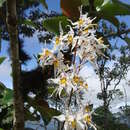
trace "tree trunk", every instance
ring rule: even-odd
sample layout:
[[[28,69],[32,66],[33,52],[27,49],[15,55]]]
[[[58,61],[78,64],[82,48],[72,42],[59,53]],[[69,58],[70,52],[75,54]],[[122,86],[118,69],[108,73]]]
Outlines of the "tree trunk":
[[[7,14],[7,24],[8,30],[10,41],[11,52],[12,68],[13,83],[14,97],[14,127],[13,125],[14,129],[15,130],[24,130],[24,106],[22,94],[20,82],[20,68],[19,55],[19,51],[18,36],[17,19],[16,2],[16,0],[7,0],[6,10]]]
[[[108,99],[107,91],[107,87],[105,85],[103,76],[100,75],[101,87],[102,93],[103,103],[103,107],[104,111],[103,109],[104,113],[103,111],[104,117],[104,121],[102,122],[104,122],[103,126],[103,130],[108,130],[108,122],[109,124],[108,119],[108,114],[109,106],[107,101]]]
[[[105,99],[104,101],[104,130],[108,130],[108,107]]]
[[[104,86],[103,96],[103,100],[104,104],[103,102],[104,112],[104,130],[108,130],[108,122],[109,124],[108,119],[108,109],[109,111],[107,100],[108,96],[107,98],[107,91]]]

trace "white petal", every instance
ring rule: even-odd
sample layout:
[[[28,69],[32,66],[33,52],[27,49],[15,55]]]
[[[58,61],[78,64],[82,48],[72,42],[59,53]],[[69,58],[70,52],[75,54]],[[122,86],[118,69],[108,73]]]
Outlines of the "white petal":
[[[85,125],[80,121],[77,121],[77,130],[84,130],[85,129]]]
[[[61,114],[63,115],[55,116],[53,118],[58,120],[62,122],[66,121],[65,120],[65,115]]]

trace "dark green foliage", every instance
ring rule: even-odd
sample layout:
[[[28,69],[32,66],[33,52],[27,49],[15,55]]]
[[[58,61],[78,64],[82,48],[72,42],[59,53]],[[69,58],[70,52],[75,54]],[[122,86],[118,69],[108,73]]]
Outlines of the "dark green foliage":
[[[27,72],[25,71],[22,72],[21,76],[22,80],[22,84],[21,85],[23,90],[24,98],[26,98],[27,94],[30,92],[32,92],[38,96],[43,97],[43,98],[47,97],[47,79],[51,77],[53,77],[54,72],[53,71],[53,66],[45,66],[45,68],[43,69],[40,67],[37,68],[33,70]]]
[[[7,129],[5,130],[10,130],[11,126],[12,128],[13,122],[13,100],[12,96],[13,98],[13,94],[12,90],[5,88],[5,87],[1,82],[0,84],[0,128]]]
[[[60,113],[60,112],[53,108],[50,108],[48,104],[49,103],[45,101],[42,97],[43,96],[37,96],[34,98],[32,98],[28,96],[26,96],[25,103],[26,101],[26,105],[24,107],[25,120],[35,121],[39,121],[41,118],[41,116],[46,125],[48,124],[53,116],[61,114]],[[1,82],[0,87],[0,128],[2,128],[6,130],[10,130],[12,128],[13,124],[13,109],[14,111],[13,104],[13,90],[6,88]],[[34,108],[34,112],[30,112],[29,108],[32,107]],[[40,114],[40,115],[36,113],[39,112]]]
[[[60,34],[59,25],[61,22],[62,29],[65,31],[63,32],[67,31],[67,25],[71,24],[70,23],[67,19],[67,17],[63,16],[57,16],[59,17],[54,17],[47,19],[43,21],[43,27],[44,27],[50,32],[52,32],[58,35]]]
[[[0,64],[2,64],[6,58],[7,57],[0,57]]]
[[[105,117],[104,116],[104,107],[102,106],[100,107],[95,110],[95,114],[93,116],[93,120],[98,126],[103,127]],[[115,119],[111,112],[108,110],[107,112],[109,116],[108,119],[110,121],[108,121],[110,125]]]
[[[28,96],[27,101],[29,104],[31,106],[37,111],[40,113],[41,117],[43,120],[46,126],[47,125],[48,125],[51,120],[53,116],[60,115],[60,112],[57,110],[53,108],[50,108],[47,102],[41,98],[37,98],[37,97],[33,99],[29,97]]]
[[[26,66],[26,62],[30,60],[32,58],[24,51],[23,46],[23,41],[21,40],[19,40],[19,59],[20,57],[21,64],[25,64]]]
[[[108,110],[107,112],[108,116],[108,124],[109,128],[108,126],[107,130],[130,130],[130,128],[126,125],[128,124],[124,124],[120,122],[120,118],[118,121],[118,118],[115,118],[117,117]],[[104,118],[105,120],[104,114],[105,116],[104,111],[104,106],[100,106],[102,107],[98,107],[95,111],[95,114],[93,114],[93,120],[96,124],[98,128],[98,130],[105,130],[104,127]]]

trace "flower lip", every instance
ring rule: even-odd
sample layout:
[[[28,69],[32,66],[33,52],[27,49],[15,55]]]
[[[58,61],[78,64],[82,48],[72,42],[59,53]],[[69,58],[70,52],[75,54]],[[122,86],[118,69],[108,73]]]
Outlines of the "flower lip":
[[[68,37],[67,38],[69,43],[72,43],[73,41],[73,36],[72,35],[68,35]]]
[[[76,128],[76,120],[74,119],[71,123],[72,128]]]
[[[59,45],[60,43],[60,37],[56,37],[55,41],[56,45]]]
[[[66,85],[67,81],[67,78],[66,77],[62,77],[60,80],[60,84],[62,85]]]
[[[86,120],[86,123],[90,124],[91,122],[91,116],[89,115],[85,115],[84,120],[85,122]]]
[[[80,27],[82,24],[83,26],[84,20],[80,18],[78,22]]]
[[[73,82],[78,84],[80,82],[80,78],[76,75],[74,75],[73,80]]]

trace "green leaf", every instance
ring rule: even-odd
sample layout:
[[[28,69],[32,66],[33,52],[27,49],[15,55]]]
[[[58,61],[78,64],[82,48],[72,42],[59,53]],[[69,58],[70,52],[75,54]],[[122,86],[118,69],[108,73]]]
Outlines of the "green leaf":
[[[89,0],[81,0],[82,5],[87,6],[89,5]]]
[[[6,87],[1,81],[0,83],[0,92],[3,92],[6,88]]]
[[[2,6],[6,0],[0,0],[0,7],[2,7]]]
[[[27,108],[24,108],[24,112],[25,116],[24,115],[26,122],[27,120],[32,121],[40,121],[40,116],[34,116],[34,114],[30,112]]]
[[[100,6],[100,9],[99,7],[97,11],[101,13],[102,14],[108,14],[110,16],[125,15],[130,15],[130,5],[125,4],[121,2],[118,0],[111,0],[113,1],[109,0],[104,0],[103,4]]]
[[[95,8],[97,8],[101,6],[103,4],[104,0],[95,0],[94,3]],[[87,6],[89,6],[89,0],[81,0],[82,4],[82,5]]]
[[[0,64],[2,64],[6,58],[7,57],[0,57]]]
[[[0,130],[3,130],[1,127]]]
[[[43,21],[43,27],[46,29],[50,32],[54,33],[58,35],[60,34],[59,29],[59,23],[61,22],[62,27],[64,31],[67,31],[67,27],[65,26],[70,25],[70,23],[67,19],[67,17],[63,16],[57,16],[59,17],[54,17],[47,19]]]
[[[5,88],[2,93],[3,96],[0,100],[1,104],[7,106],[9,106],[13,104],[13,90],[6,88]]]
[[[97,8],[101,6],[103,4],[104,0],[95,0],[94,2],[94,6]]]
[[[118,28],[119,26],[119,20],[114,16],[121,15],[130,15],[130,5],[125,4],[117,0],[111,0],[113,1],[109,0],[104,0],[104,2],[96,8],[98,13],[97,15],[102,19],[108,20],[110,22]],[[97,1],[99,0],[95,0]]]
[[[40,0],[40,1],[45,8],[48,9],[48,4],[47,6],[46,0]]]

